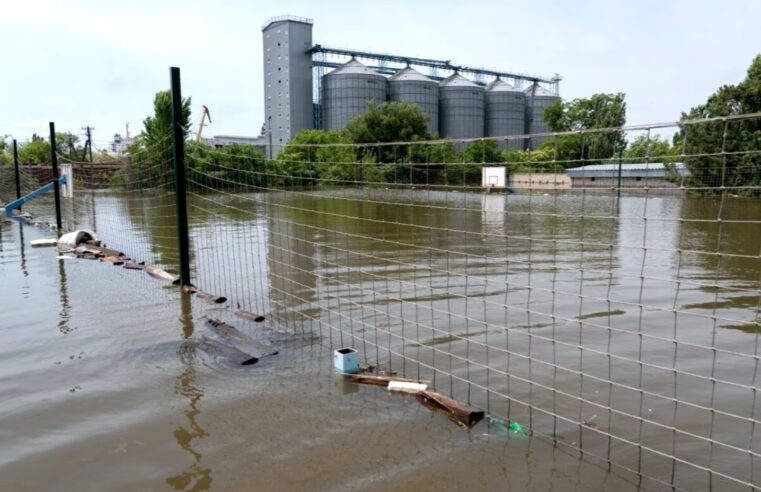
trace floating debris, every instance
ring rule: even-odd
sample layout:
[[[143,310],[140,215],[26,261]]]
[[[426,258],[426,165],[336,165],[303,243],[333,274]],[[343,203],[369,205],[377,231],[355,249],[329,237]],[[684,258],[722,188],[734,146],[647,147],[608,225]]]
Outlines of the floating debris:
[[[33,247],[52,247],[57,245],[58,240],[53,238],[49,238],[51,239],[39,239],[31,240],[29,244]]]
[[[466,427],[471,427],[482,420],[485,415],[484,411],[459,402],[453,399],[436,392],[428,390],[417,392],[416,396],[421,403],[430,408],[445,413],[450,419],[457,423]]]
[[[427,384],[414,382],[400,381],[393,380],[388,383],[387,389],[390,391],[396,391],[416,394],[426,390],[427,388]]]
[[[255,322],[263,322],[266,318],[262,315],[260,315],[241,309],[238,302],[237,308],[234,312],[234,314],[240,317],[251,320]]]
[[[96,234],[92,231],[86,230],[78,230],[64,234],[57,240],[57,246],[60,251],[68,251],[88,241],[97,240],[98,238]]]
[[[271,355],[275,355],[279,352],[270,345],[254,340],[236,328],[222,321],[213,319],[207,319],[206,324],[216,334],[228,342],[235,345],[239,349],[256,357],[260,358]]]
[[[158,267],[150,265],[145,265],[144,270],[150,275],[157,279],[170,281],[174,284],[179,284],[180,280],[178,276],[171,274]]]
[[[209,338],[202,336],[198,344],[199,349],[215,357],[221,357],[226,358],[240,365],[252,365],[258,362],[259,358],[250,354],[248,354],[237,348]]]

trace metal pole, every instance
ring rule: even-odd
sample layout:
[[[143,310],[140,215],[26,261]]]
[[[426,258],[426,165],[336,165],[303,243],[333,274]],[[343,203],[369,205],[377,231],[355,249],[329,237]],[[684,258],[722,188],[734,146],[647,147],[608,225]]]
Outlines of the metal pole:
[[[190,276],[189,253],[188,220],[187,214],[184,154],[184,142],[185,134],[182,125],[182,103],[180,77],[180,69],[176,67],[170,67],[172,110],[172,135],[175,190],[179,256],[180,266],[180,279],[183,286],[191,285]]]
[[[16,197],[18,199],[22,198],[21,197],[20,169],[19,166],[17,142],[15,139],[12,142],[13,150],[13,154],[15,173]],[[18,210],[21,211],[21,207],[19,207]]]
[[[49,122],[50,134],[51,160],[54,186],[54,194],[56,217],[56,225],[59,232],[62,230],[61,208],[60,197],[60,186],[58,180],[59,176],[58,171],[58,162],[56,148],[55,126],[54,122]]]
[[[619,199],[621,195],[622,177],[622,165],[623,147],[619,152],[619,163],[618,167],[617,188],[617,196]]]

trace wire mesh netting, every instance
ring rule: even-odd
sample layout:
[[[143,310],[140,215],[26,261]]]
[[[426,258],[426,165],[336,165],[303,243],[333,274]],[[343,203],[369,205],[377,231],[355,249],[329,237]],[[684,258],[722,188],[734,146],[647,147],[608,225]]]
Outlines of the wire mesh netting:
[[[486,410],[491,417],[521,422],[526,428],[646,486],[690,489],[756,487],[761,483],[754,466],[761,456],[757,394],[761,293],[761,116],[750,116],[548,135],[547,143],[536,152],[494,153],[493,149],[523,147],[521,141],[535,136],[453,141],[292,145],[270,150],[271,159],[249,146],[218,148],[189,143],[185,158],[193,283],[205,291],[226,296],[234,306],[267,316],[277,329],[318,339],[334,348],[350,346],[359,350],[364,363],[430,382],[436,390]],[[177,227],[169,141],[141,149],[122,165],[106,190],[78,180],[69,215],[74,224],[89,224],[106,242],[134,257],[177,271]],[[611,152],[622,140],[635,141],[643,141],[641,156]],[[674,148],[661,153],[655,144],[657,132],[674,134]]]

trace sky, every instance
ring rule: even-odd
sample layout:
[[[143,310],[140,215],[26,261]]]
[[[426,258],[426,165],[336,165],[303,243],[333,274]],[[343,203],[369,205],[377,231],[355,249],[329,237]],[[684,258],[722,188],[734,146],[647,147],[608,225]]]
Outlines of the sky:
[[[201,105],[209,106],[213,121],[204,135],[258,135],[263,122],[262,25],[271,17],[288,14],[314,19],[313,42],[325,45],[448,60],[458,64],[547,76],[561,74],[560,95],[566,100],[603,92],[626,93],[628,125],[675,121],[682,112],[702,102],[721,85],[742,81],[754,55],[761,53],[761,2],[757,0],[572,1],[451,0],[315,1],[144,1],[114,2],[75,0],[59,1],[3,0],[0,9],[0,133],[25,141],[34,133],[46,135],[49,121],[55,121],[57,130],[82,135],[84,125],[93,126],[96,149],[106,146],[116,132],[124,134],[127,122],[133,135],[141,130],[143,119],[151,113],[154,93],[169,87],[169,66],[181,67],[183,96],[192,96],[192,120],[195,126]]]

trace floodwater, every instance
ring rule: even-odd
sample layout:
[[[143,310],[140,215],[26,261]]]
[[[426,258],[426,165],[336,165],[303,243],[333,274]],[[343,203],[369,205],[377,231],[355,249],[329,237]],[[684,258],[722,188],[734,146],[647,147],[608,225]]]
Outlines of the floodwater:
[[[193,277],[201,288],[268,318],[262,326],[237,318],[143,274],[92,261],[59,259],[52,249],[30,249],[28,240],[46,236],[44,230],[3,223],[0,254],[0,490],[547,490],[656,489],[668,481],[689,490],[740,488],[736,480],[759,483],[753,465],[761,445],[755,438],[758,313],[761,270],[761,202],[743,198],[709,199],[699,197],[586,194],[500,196],[449,192],[342,189],[275,193],[190,194]],[[133,256],[177,270],[171,195],[98,193],[68,203],[68,226],[94,226],[105,242]],[[364,360],[433,382],[438,390],[522,423],[527,433],[510,433],[482,423],[466,431],[407,397],[343,383],[331,371],[331,346],[357,347]],[[204,316],[226,319],[257,339],[272,341],[280,353],[253,366],[237,367],[197,350],[193,342],[208,333]],[[606,469],[606,458],[625,467]],[[643,443],[644,451],[621,439]],[[584,459],[572,451],[583,444]]]

